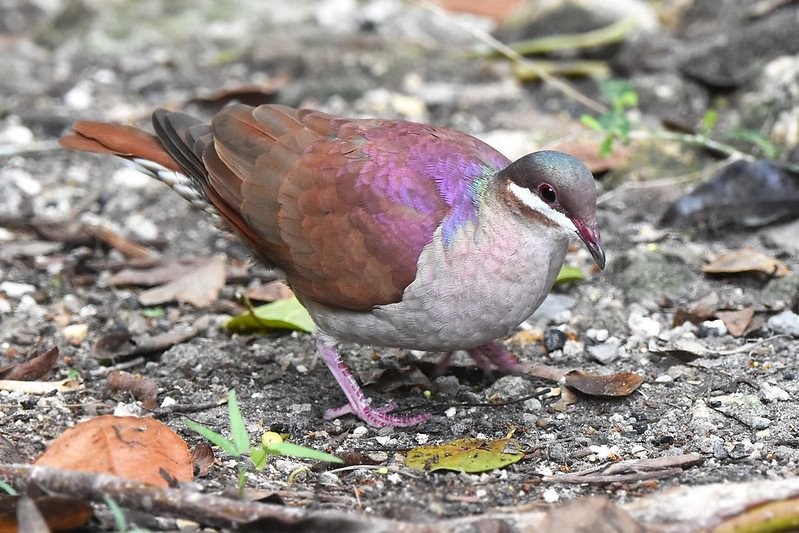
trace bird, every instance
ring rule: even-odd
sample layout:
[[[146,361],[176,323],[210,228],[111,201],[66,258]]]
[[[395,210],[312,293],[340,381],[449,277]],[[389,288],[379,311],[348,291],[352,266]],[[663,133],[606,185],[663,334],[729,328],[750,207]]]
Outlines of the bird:
[[[552,150],[534,151],[513,162],[479,139],[453,129],[396,119],[338,117],[319,111],[269,104],[254,107],[235,103],[217,112],[208,123],[185,113],[158,109],[152,115],[154,134],[128,125],[78,120],[60,142],[65,149],[116,155],[173,188],[177,193],[238,234],[260,260],[281,270],[293,291],[317,325],[316,349],[348,401],[341,407],[327,409],[326,420],[353,414],[372,427],[407,427],[425,422],[431,414],[398,415],[395,402],[374,407],[343,359],[340,348],[343,343],[444,353],[444,365],[456,350],[464,350],[482,370],[519,371],[521,361],[499,342],[535,311],[547,296],[565,259],[570,237],[576,235],[585,245],[600,269],[605,267],[605,254],[596,218],[597,188],[591,172],[577,158]]]

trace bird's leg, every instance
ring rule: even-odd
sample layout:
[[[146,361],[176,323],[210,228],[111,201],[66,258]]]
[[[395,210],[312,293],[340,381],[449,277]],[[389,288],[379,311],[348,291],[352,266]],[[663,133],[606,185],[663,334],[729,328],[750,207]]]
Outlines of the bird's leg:
[[[521,364],[518,358],[511,352],[504,347],[500,342],[494,341],[467,350],[468,354],[477,364],[482,370],[491,369],[492,365],[501,371],[509,374],[518,372],[521,368]]]
[[[429,418],[430,414],[423,414],[412,416],[395,416],[387,413],[395,407],[394,403],[378,408],[371,407],[368,400],[340,355],[336,341],[330,336],[320,333],[317,338],[317,350],[347,398],[349,404],[342,407],[328,410],[325,414],[325,418],[329,420],[346,413],[352,413],[372,427],[401,427],[415,425],[425,421]]]

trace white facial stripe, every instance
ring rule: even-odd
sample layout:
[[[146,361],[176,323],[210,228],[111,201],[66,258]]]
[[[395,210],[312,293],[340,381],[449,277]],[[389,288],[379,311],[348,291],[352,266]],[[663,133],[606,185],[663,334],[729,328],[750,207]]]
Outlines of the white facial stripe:
[[[554,222],[565,230],[575,232],[578,230],[573,222],[561,212],[554,209],[547,204],[537,195],[529,189],[520,186],[510,181],[509,186],[510,192],[522,203],[535,211],[539,212]]]

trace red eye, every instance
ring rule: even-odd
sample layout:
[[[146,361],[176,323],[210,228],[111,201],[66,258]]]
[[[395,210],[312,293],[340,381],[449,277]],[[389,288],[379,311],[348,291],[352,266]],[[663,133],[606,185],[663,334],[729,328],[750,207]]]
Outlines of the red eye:
[[[550,204],[556,202],[557,198],[556,192],[552,186],[547,183],[542,183],[538,189],[540,197],[546,202]]]

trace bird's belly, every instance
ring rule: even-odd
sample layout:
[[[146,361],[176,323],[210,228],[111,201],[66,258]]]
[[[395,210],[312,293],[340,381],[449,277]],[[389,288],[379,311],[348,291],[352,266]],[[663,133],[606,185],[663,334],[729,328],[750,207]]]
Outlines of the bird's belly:
[[[371,345],[435,351],[449,351],[474,347],[506,335],[534,312],[547,295],[562,264],[569,238],[561,232],[545,228],[530,234],[529,228],[510,228],[499,232],[495,226],[492,234],[475,240],[472,235],[464,236],[446,248],[439,238],[426,247],[419,259],[416,278],[405,290],[401,302],[376,307],[372,312],[340,311],[310,302],[309,310],[322,330],[340,340]]]

